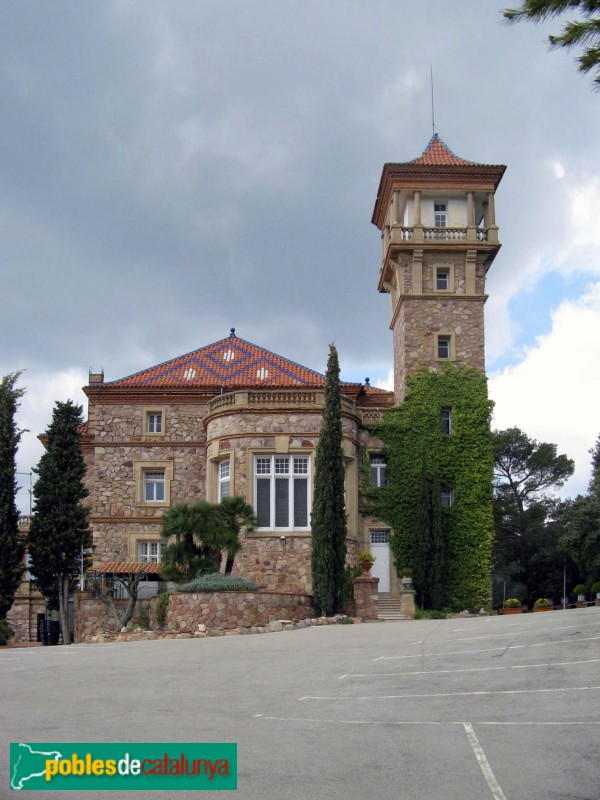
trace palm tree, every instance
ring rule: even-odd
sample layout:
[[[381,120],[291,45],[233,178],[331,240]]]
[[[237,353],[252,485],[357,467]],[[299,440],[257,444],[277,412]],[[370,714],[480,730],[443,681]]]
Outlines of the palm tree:
[[[248,532],[252,531],[256,521],[254,510],[241,496],[229,496],[223,498],[217,508],[220,518],[229,531],[230,535],[229,542],[223,547],[227,552],[225,574],[231,574],[233,568],[235,556],[242,548],[239,538],[242,528]]]
[[[166,511],[162,520],[161,537],[169,542],[163,552],[161,562],[161,575],[163,579],[183,582],[191,580],[199,574],[219,571],[221,559],[221,551],[231,546],[231,532],[223,522],[218,512],[218,506],[201,499],[191,505],[177,504]]]

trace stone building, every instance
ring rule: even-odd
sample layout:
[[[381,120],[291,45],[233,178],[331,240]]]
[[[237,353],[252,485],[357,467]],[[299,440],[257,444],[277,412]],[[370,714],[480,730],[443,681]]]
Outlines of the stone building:
[[[161,550],[160,527],[164,510],[175,503],[205,499],[216,502],[228,493],[242,495],[255,509],[259,523],[236,558],[236,571],[268,590],[310,593],[310,517],[315,450],[322,418],[324,376],[236,336],[234,329],[226,338],[130,376],[105,383],[103,374],[91,374],[85,392],[89,400],[88,419],[82,431],[95,551],[94,567],[105,573],[122,565],[159,563]],[[405,377],[424,367],[437,371],[447,361],[484,370],[484,310],[486,274],[500,247],[493,198],[506,167],[476,164],[454,155],[436,133],[421,156],[405,163],[387,163],[382,170],[372,221],[382,232],[382,259],[377,289],[390,295],[394,366],[394,393],[363,384],[343,383],[343,446],[345,459],[349,555],[368,548],[377,556],[373,572],[379,579],[379,593],[398,593],[398,584],[390,555],[388,527],[362,512],[360,500],[361,482],[368,473],[372,486],[386,485],[386,467],[379,442],[369,434],[367,426],[405,396]],[[441,409],[444,432],[452,431],[452,408]]]
[[[106,383],[102,374],[91,374],[89,384],[84,390],[89,400],[88,420],[81,438],[88,466],[87,480],[95,549],[94,564],[159,561],[162,543],[159,534],[163,510],[176,503],[189,503],[202,498],[216,503],[225,495],[241,495],[256,509],[257,528],[245,537],[243,549],[236,558],[234,572],[254,580],[261,588],[310,593],[310,518],[314,461],[324,402],[324,376],[236,336],[233,328],[228,337],[162,364],[118,380]],[[366,384],[342,383],[343,449],[345,458],[349,553],[387,543],[386,527],[360,513],[359,496],[365,458],[371,457],[374,480],[385,480],[385,464],[377,452],[380,445],[364,428],[393,404],[393,393]],[[393,586],[388,547],[379,560],[384,592]]]

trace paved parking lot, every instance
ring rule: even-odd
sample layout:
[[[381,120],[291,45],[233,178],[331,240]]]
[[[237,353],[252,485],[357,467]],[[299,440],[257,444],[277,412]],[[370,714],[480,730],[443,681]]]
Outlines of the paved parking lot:
[[[323,627],[254,636],[5,650],[0,653],[0,687],[2,771],[0,797],[8,797],[8,742],[127,741],[234,741],[238,743],[238,792],[193,792],[204,799],[230,796],[243,800],[360,800],[370,797],[411,800],[597,800],[600,796],[600,607],[562,612],[468,619]],[[21,797],[57,798],[58,792],[23,792]],[[97,797],[97,793],[71,791],[68,800]],[[173,795],[155,790],[153,800]],[[139,799],[137,791],[119,795]]]

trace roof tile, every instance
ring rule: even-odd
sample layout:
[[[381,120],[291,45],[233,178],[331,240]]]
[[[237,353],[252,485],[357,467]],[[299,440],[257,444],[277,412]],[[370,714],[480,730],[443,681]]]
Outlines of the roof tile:
[[[413,164],[417,164],[443,166],[451,166],[455,165],[459,166],[470,165],[474,165],[475,162],[468,161],[457,156],[450,150],[436,132],[430,140],[422,155],[408,163]]]

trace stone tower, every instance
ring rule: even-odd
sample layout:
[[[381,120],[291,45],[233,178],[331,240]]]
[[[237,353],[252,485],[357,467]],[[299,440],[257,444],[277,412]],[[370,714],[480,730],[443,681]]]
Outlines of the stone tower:
[[[453,154],[435,133],[422,155],[409,162],[384,164],[372,221],[381,230],[383,251],[378,290],[390,294],[392,313],[390,327],[393,332],[395,401],[399,403],[404,398],[406,377],[424,366],[437,371],[448,361],[485,371],[483,306],[487,298],[485,287],[486,274],[500,247],[494,209],[494,194],[506,168],[501,165],[484,165],[464,160]]]

